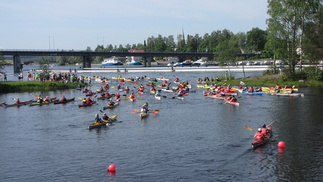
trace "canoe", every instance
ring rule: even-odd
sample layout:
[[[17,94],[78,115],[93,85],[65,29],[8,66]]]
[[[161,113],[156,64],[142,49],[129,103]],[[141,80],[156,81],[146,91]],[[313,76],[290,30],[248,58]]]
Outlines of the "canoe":
[[[64,104],[75,100],[75,98],[70,98],[72,99],[67,99],[66,101],[58,100],[60,101],[55,101],[54,104]]]
[[[20,102],[19,104],[13,103],[15,104],[8,104],[4,103],[3,105],[6,107],[20,106],[25,105],[30,103],[35,102],[35,101],[31,99],[31,100]]]
[[[47,104],[53,103],[57,101],[59,101],[59,100],[55,98],[52,98],[48,101],[38,102],[32,103],[28,106],[37,106],[38,105],[39,106]]]
[[[115,107],[119,105],[119,102],[115,102],[114,105],[106,106],[102,108],[104,109],[110,109]]]
[[[79,107],[85,107],[90,106],[96,103],[96,101],[92,101],[94,102],[80,104]]]
[[[229,103],[230,104],[239,106],[239,102],[235,101],[237,102],[233,102],[226,99],[224,99],[226,103]]]
[[[267,135],[266,135],[264,140],[260,141],[255,139],[254,140],[251,145],[251,148],[254,149],[255,149],[265,144],[269,141],[270,141],[270,140],[272,136],[272,127],[268,127],[268,129],[267,127],[268,131]]]
[[[150,112],[144,113],[145,112],[140,112],[140,118],[142,119],[148,117],[149,113]]]
[[[118,115],[114,115],[112,116],[107,120],[103,120],[103,121],[102,123],[98,123],[96,122],[92,124],[88,125],[88,128],[89,130],[95,128],[99,128],[103,126],[107,126],[107,124],[111,123],[116,121]]]

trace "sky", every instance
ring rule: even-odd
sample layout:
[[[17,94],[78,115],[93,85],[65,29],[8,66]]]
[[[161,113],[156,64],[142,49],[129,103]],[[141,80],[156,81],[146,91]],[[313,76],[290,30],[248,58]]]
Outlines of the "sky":
[[[158,35],[165,37],[172,35],[177,42],[177,35],[182,34],[183,29],[185,35],[197,35],[202,36],[220,30],[227,29],[234,33],[243,32],[245,33],[256,27],[265,30],[267,29],[266,19],[268,19],[267,10],[267,0],[0,0],[0,19],[1,23],[0,34],[0,49],[53,49],[76,50],[85,50],[88,46],[93,50],[99,45],[122,45],[143,43],[149,37],[158,37]]]

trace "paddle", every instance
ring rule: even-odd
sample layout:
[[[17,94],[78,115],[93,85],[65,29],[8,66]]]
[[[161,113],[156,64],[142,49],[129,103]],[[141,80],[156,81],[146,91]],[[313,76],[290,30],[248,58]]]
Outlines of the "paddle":
[[[245,125],[245,128],[251,131],[258,132],[254,130],[248,126]]]
[[[156,109],[153,111],[151,112],[157,112],[161,110],[158,109]],[[134,111],[140,111],[140,109],[134,109]]]

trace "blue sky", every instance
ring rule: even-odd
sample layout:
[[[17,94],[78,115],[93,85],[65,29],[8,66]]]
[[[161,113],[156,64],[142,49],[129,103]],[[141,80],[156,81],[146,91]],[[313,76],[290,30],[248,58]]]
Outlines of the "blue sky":
[[[182,29],[184,29],[184,33],[192,35],[198,34],[202,36],[213,31],[228,29],[234,33],[250,31],[253,28],[257,27],[264,30],[266,29],[267,9],[267,0],[0,0],[0,18],[1,22],[0,37],[0,49],[65,49],[84,50],[89,46],[93,51],[98,44],[106,46],[107,44],[120,45],[143,43],[148,37],[161,35],[165,37],[173,34],[176,42],[177,40],[177,35],[182,33]]]

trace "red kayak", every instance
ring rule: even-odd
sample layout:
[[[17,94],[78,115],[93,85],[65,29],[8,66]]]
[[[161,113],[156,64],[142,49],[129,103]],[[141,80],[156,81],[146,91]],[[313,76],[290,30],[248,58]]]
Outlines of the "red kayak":
[[[17,106],[26,105],[33,102],[37,102],[33,100],[27,100],[29,101],[24,101],[19,103],[18,105],[17,103],[11,104],[4,104],[6,103],[2,104],[6,107],[10,107]]]
[[[75,100],[75,98],[70,98],[72,99],[68,99],[65,101],[60,100],[55,102],[53,103],[55,104],[64,104]]]
[[[94,102],[80,104],[79,107],[85,107],[90,106],[96,103],[96,101],[92,101]]]
[[[224,100],[227,102],[225,103],[227,103],[239,106],[239,102],[235,101],[230,101],[230,100],[225,98]]]
[[[86,96],[91,96],[96,94],[96,92],[93,92],[86,94]]]

